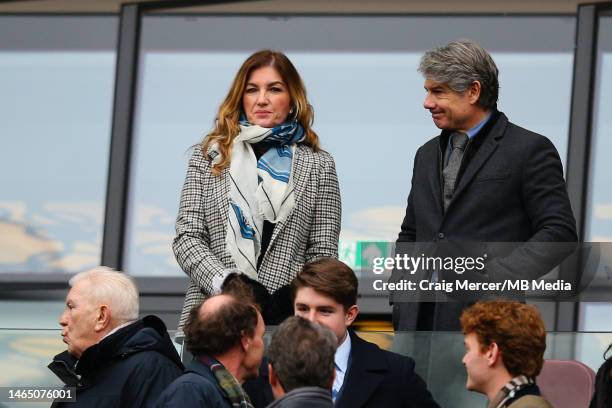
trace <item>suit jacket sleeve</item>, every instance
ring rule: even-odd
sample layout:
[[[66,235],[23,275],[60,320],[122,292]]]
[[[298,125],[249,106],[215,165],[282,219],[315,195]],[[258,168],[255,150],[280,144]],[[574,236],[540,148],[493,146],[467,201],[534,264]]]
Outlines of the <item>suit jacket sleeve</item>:
[[[415,177],[415,173],[417,166],[417,161],[419,156],[420,148],[415,155],[411,184],[411,189],[408,198],[406,211],[404,219],[401,225],[401,229],[398,237],[397,242],[416,242],[416,224],[415,211],[413,203],[412,190],[414,185]]]
[[[404,389],[407,390],[407,396],[404,400],[404,408],[440,408],[433,398],[427,387],[425,382],[414,370],[414,361],[406,359],[404,365],[402,378],[407,379],[408,381]]]
[[[210,161],[203,157],[199,145],[195,150],[189,162],[186,176],[182,192],[176,224],[176,236],[173,242],[173,251],[180,266],[193,282],[198,285],[203,294],[209,294],[213,293],[212,277],[221,273],[227,268],[211,250],[209,244],[210,239],[203,207],[205,196],[204,192],[207,187],[206,180],[212,177]]]
[[[524,167],[522,176],[523,182],[523,201],[532,222],[534,234],[529,241],[536,242],[577,242],[576,225],[566,189],[561,161],[555,147],[547,138],[538,137],[531,150]]]
[[[532,236],[528,241],[518,247],[508,257],[495,259],[487,265],[487,272],[492,280],[499,282],[505,279],[531,278],[536,279],[547,273],[561,262],[575,249],[577,240],[576,226],[565,184],[561,162],[557,151],[552,143],[547,138],[539,136],[527,148],[522,174],[522,200],[532,226]]]
[[[315,207],[313,214],[313,222],[308,240],[305,258],[306,263],[320,257],[330,257],[337,258],[338,254],[338,244],[341,222],[341,202],[339,185],[333,158],[328,153],[323,153],[324,157],[319,170],[317,186],[317,193]]]
[[[407,201],[406,211],[396,243],[395,250],[395,255],[402,255],[407,251],[406,245],[403,246],[399,244],[403,242],[407,243],[416,241],[416,221],[415,210],[413,202],[413,189],[415,181],[415,176],[417,165],[417,163],[421,149],[419,149],[415,155],[413,166],[413,170],[411,182],[411,187]],[[389,282],[392,283],[399,282],[404,276],[404,271],[393,268]],[[405,292],[389,291],[389,304],[392,304],[397,301],[400,300],[398,296],[401,294],[405,294]],[[394,316],[396,312],[394,308]]]

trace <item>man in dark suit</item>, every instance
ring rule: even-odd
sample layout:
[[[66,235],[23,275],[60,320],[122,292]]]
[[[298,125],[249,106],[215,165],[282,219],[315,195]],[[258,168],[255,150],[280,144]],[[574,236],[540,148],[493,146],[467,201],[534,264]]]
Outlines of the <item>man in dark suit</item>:
[[[561,162],[557,150],[547,138],[511,123],[505,115],[497,110],[499,84],[497,67],[487,51],[469,40],[460,40],[426,52],[420,62],[419,71],[424,75],[426,95],[423,107],[431,112],[433,122],[443,132],[419,148],[415,156],[411,190],[408,199],[406,212],[397,241],[399,253],[403,244],[411,242],[444,244],[472,242],[487,243],[483,248],[497,247],[490,242],[516,243],[502,256],[488,257],[485,270],[475,278],[482,281],[501,282],[505,280],[536,279],[549,271],[574,249],[574,245],[559,245],[554,243],[577,241],[575,222],[566,189]],[[400,330],[459,330],[459,315],[466,303],[402,302],[397,293],[392,293],[394,327]],[[426,278],[433,281],[443,278],[434,270]],[[391,280],[398,280],[408,277],[396,270]]]
[[[413,359],[380,349],[377,345],[363,340],[348,328],[358,315],[357,297],[358,281],[353,271],[343,263],[333,258],[322,258],[305,265],[293,281],[295,315],[320,324],[330,329],[338,339],[338,348],[335,355],[335,364],[336,374],[332,388],[332,397],[336,407],[357,408],[364,407],[433,408],[438,406],[427,389],[425,382],[414,372],[415,364]]]

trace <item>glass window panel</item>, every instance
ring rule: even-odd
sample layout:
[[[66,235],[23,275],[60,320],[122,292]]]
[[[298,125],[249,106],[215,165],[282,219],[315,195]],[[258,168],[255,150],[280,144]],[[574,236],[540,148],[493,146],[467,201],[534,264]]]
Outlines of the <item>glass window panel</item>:
[[[591,151],[591,164],[589,182],[589,190],[585,234],[585,240],[592,242],[612,242],[612,163],[609,158],[609,154],[612,150],[612,86],[612,17],[607,16],[599,18],[598,52],[593,121]],[[612,331],[612,322],[609,317],[612,310],[612,303],[604,303],[596,304],[582,303],[581,308],[579,329],[591,331],[602,330]],[[609,271],[612,265],[612,253],[601,253],[600,265]]]
[[[490,50],[500,69],[500,108],[516,124],[549,136],[565,161],[568,129],[574,41],[574,19],[566,17],[187,17],[151,16],[144,19],[134,151],[126,255],[126,270],[135,275],[182,275],[171,250],[175,219],[190,146],[199,142],[211,128],[216,111],[240,65],[248,55],[261,48],[281,49],[291,58],[304,80],[315,111],[315,126],[324,148],[334,156],[340,181],[343,205],[341,256],[351,263],[357,243],[363,240],[395,240],[400,227],[410,186],[413,159],[417,148],[439,132],[422,106],[424,95],[422,76],[416,71],[419,59],[425,50],[458,38],[472,38]]]
[[[1,16],[0,23],[0,133],[3,142],[0,151],[0,184],[2,188],[0,199],[0,272],[48,273],[67,273],[97,265],[100,261],[102,226],[107,172],[113,92],[117,17],[29,17]]]
[[[612,50],[612,17],[602,17],[599,24],[597,74],[596,90],[594,104],[593,131],[593,139],[591,151],[591,173],[589,189],[589,199],[586,236],[588,241],[597,242],[612,242],[612,164],[609,159],[609,153],[612,149],[612,101]]]

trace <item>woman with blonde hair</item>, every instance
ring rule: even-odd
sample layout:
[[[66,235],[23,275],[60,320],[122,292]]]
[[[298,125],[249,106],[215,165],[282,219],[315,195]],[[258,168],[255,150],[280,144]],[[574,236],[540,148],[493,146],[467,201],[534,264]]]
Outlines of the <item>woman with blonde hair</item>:
[[[292,313],[289,284],[303,264],[319,257],[336,257],[340,228],[341,208],[339,188],[334,162],[328,153],[320,149],[318,135],[312,130],[313,110],[307,99],[304,85],[296,69],[283,53],[263,49],[248,57],[239,70],[225,99],[219,109],[214,128],[194,151],[189,163],[181,198],[173,247],[177,261],[190,279],[179,327],[183,326],[190,309],[207,296],[220,291],[229,276],[236,278],[235,272],[252,287],[258,299],[266,298],[273,306],[262,305],[269,324]]]

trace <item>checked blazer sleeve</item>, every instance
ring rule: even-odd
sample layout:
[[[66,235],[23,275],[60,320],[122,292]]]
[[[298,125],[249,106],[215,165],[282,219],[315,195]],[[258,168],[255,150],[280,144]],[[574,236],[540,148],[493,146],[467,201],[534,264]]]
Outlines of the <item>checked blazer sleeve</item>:
[[[337,175],[333,158],[329,154],[325,154],[325,158],[321,163],[321,167],[319,171],[317,194],[313,217],[313,224],[310,233],[305,258],[306,263],[321,257],[330,257],[337,258],[338,254],[338,243],[340,231],[341,219],[341,199],[339,185]]]
[[[211,239],[208,225],[218,225],[222,223],[220,213],[207,211],[205,207],[214,203],[213,190],[213,185],[220,182],[219,177],[212,175],[210,167],[210,161],[204,158],[199,147],[195,150],[189,162],[186,177],[182,191],[179,209],[176,224],[176,236],[173,242],[173,251],[180,266],[189,277],[191,281],[197,285],[202,293],[212,294],[212,279],[214,275],[220,274],[228,267],[214,254],[220,252],[225,244],[223,239]],[[206,219],[217,215],[219,219]]]

